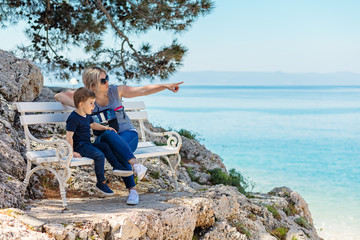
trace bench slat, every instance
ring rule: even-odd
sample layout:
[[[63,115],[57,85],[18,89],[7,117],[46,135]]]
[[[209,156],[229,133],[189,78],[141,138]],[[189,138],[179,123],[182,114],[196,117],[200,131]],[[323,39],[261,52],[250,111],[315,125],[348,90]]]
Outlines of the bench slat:
[[[156,146],[153,142],[139,142],[137,148],[151,147]]]
[[[66,122],[66,120],[70,114],[70,112],[68,113],[64,113],[46,114],[42,114],[24,115],[20,116],[20,121],[22,125],[42,124]]]
[[[78,166],[86,165],[90,165],[94,164],[94,160],[86,157],[81,157],[83,158],[73,158],[71,161],[70,165],[71,167]]]
[[[28,151],[26,154],[27,158],[31,161],[33,161],[37,163],[43,163],[58,162],[58,158],[55,155],[55,150],[42,150],[38,151]],[[94,163],[94,160],[86,157],[81,157],[83,158],[73,158],[71,161],[71,162],[70,166],[77,166],[86,165],[90,165]]]
[[[36,159],[37,158],[42,158],[51,157],[55,156],[55,151],[54,149],[50,149],[48,150],[31,151],[27,151],[26,156],[28,159],[32,161]],[[145,148],[150,147],[156,147],[156,145],[154,143],[150,142],[139,142],[138,145],[137,149]]]
[[[70,114],[70,111],[69,113],[65,113],[45,114],[40,114],[24,115],[20,116],[20,121],[22,125],[42,124],[57,123],[66,122],[67,119]],[[127,112],[128,115],[131,120],[145,120],[149,117],[148,116],[147,112],[143,111],[139,112]]]
[[[123,104],[125,111],[129,111],[144,110],[145,108],[145,103],[142,101],[136,101],[134,102],[123,102]]]
[[[148,115],[146,111],[141,111],[137,112],[127,112],[127,114],[131,120],[144,120],[148,119]]]
[[[139,146],[134,153],[135,157],[140,158],[145,158],[157,156],[161,156],[173,154],[177,153],[176,149],[171,148],[164,146],[154,146],[156,145],[149,146],[152,144],[149,142],[144,142],[147,144],[141,144],[144,146]],[[58,162],[58,159],[55,155],[55,150],[44,150],[40,151],[27,151],[26,155],[28,159],[37,163],[43,163]],[[84,157],[80,158],[72,158],[70,166],[90,165],[94,163],[93,159]]]
[[[17,102],[16,105],[17,110],[22,113],[31,112],[70,112],[74,110],[74,108],[69,106],[64,105],[59,102]]]
[[[55,150],[54,150],[50,149],[52,150],[48,150],[32,151],[27,151],[26,156],[30,161],[34,161],[37,158],[43,158],[55,156]]]
[[[145,158],[152,157],[169,155],[173,154],[177,154],[178,152],[176,149],[167,147],[168,146],[157,146],[153,147],[139,148],[134,152],[135,157],[138,158]]]
[[[60,102],[17,102],[15,104],[18,111],[18,112],[22,113],[35,112],[70,112],[74,110],[75,108],[61,104]],[[143,101],[137,101],[135,102],[123,102],[124,107],[126,111],[130,111],[143,110],[145,109],[145,105]]]

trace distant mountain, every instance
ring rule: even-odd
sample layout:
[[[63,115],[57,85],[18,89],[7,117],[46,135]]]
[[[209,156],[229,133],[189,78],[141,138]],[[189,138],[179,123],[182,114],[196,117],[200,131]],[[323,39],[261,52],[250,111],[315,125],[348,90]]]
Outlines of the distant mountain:
[[[295,73],[273,72],[220,72],[203,71],[199,72],[179,72],[172,76],[170,80],[171,82],[178,81],[185,81],[187,85],[231,85],[254,86],[273,86],[278,85],[282,86],[327,85],[349,85],[360,86],[360,74],[348,72],[328,73],[324,74],[320,73]]]

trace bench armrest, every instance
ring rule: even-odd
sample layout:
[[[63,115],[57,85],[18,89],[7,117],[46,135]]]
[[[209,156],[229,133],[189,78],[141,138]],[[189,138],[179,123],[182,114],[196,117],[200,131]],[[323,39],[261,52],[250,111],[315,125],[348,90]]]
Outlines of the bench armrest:
[[[67,141],[60,139],[52,141],[42,140],[39,139],[33,136],[30,132],[27,126],[25,128],[24,126],[25,133],[30,139],[40,144],[54,146],[56,150],[55,152],[56,156],[59,160],[60,165],[64,167],[69,167],[70,165],[71,160],[73,156],[73,150],[71,146]]]
[[[179,152],[180,149],[182,145],[182,139],[180,135],[176,132],[175,131],[159,132],[154,132],[145,127],[145,125],[142,125],[143,130],[150,135],[155,136],[166,136],[168,137],[167,142],[167,146],[173,148],[174,148]]]

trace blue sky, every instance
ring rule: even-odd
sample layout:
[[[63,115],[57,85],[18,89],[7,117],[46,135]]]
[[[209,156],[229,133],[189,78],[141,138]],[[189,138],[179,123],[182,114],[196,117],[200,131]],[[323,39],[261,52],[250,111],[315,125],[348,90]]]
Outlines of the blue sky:
[[[184,65],[184,70],[213,70],[238,71],[272,71],[295,72],[334,72],[343,71],[360,72],[360,13],[360,1],[348,0],[339,1],[329,0],[325,1],[319,0],[314,1],[304,0],[299,1],[277,0],[238,1],[240,0],[222,1],[218,0],[214,12],[195,24],[191,31],[183,36],[183,42],[189,46],[190,54]]]
[[[329,0],[311,0],[292,1],[286,0],[263,0],[251,1],[229,0],[217,0],[215,8],[211,14],[199,19],[190,30],[177,38],[189,48],[189,53],[184,63],[183,71],[215,70],[222,71],[272,71],[295,72],[334,72],[343,71],[360,72],[360,17],[359,13],[360,7],[360,1],[350,0],[339,1]],[[166,38],[167,34],[158,34],[158,42]],[[153,39],[155,34],[151,34]]]
[[[279,71],[291,73],[315,72],[322,73],[341,72],[346,71],[360,73],[360,13],[360,1],[350,0],[337,1],[333,0],[303,0],[299,1],[279,0],[260,0],[252,1],[230,0],[216,0],[213,12],[195,22],[190,30],[174,37],[168,33],[151,32],[145,35],[141,35],[134,43],[139,43],[146,39],[156,43],[155,48],[171,41],[175,37],[190,50],[184,60],[184,65],[179,71],[261,71],[270,72]],[[14,44],[24,40],[20,27],[0,31],[0,43],[1,49],[8,50],[12,48]]]

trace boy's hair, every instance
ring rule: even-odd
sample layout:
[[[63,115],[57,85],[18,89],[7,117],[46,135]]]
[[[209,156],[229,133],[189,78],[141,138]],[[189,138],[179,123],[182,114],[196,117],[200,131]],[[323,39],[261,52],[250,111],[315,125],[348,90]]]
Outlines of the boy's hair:
[[[97,98],[96,97],[94,92],[84,87],[82,87],[78,89],[74,92],[74,103],[76,108],[78,108],[80,102],[84,102],[88,100],[90,98],[95,99],[93,98]]]
[[[93,66],[85,70],[85,71],[82,76],[82,80],[85,87],[89,89],[96,88],[97,90],[99,86],[100,76],[101,72],[103,72],[106,76],[107,74],[106,70],[100,67]]]

